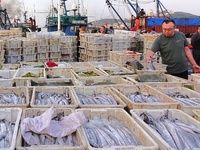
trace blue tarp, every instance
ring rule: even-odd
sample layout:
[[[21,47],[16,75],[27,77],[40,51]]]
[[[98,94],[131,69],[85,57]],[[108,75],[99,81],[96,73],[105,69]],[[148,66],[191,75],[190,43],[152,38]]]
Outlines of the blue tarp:
[[[174,22],[175,20],[176,26],[199,26],[200,24],[200,18],[173,18]],[[166,19],[164,18],[148,18],[147,23],[147,25],[148,27],[153,26],[161,26],[163,21]]]

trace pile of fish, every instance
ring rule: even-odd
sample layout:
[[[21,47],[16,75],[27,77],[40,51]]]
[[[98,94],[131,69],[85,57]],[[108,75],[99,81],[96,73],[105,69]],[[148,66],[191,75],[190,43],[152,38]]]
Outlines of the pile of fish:
[[[167,82],[168,81],[166,76],[163,74],[140,74],[136,76],[135,80],[139,82]]]
[[[168,115],[169,113],[163,116],[158,119],[154,119],[153,117],[146,113],[142,113],[140,116],[143,118],[144,122],[148,124],[154,131],[158,133],[157,135],[160,136],[174,149],[182,150],[187,149],[200,148],[200,129],[193,125],[186,124],[182,122],[177,119],[173,119]]]
[[[90,104],[97,105],[95,104],[104,105],[117,105],[117,103],[114,98],[110,95],[106,94],[99,94],[95,95],[97,94],[91,95],[86,95],[78,94],[78,97],[81,103],[81,104],[86,105]]]
[[[29,72],[25,74],[20,77],[43,77],[43,72],[40,72],[38,75],[31,72]]]
[[[12,123],[6,120],[7,119],[4,119],[0,120],[0,149],[3,148],[9,148],[11,146],[13,134],[15,125],[15,123]]]
[[[118,120],[114,119],[110,120],[106,119],[100,119],[97,118],[89,120],[86,124],[83,125],[83,126],[90,144],[92,147],[99,148],[115,146],[128,146],[133,145],[135,146],[142,145],[141,143],[134,133],[129,130],[123,123]]]
[[[75,132],[67,136],[63,137],[53,137],[49,135],[45,134],[39,134],[32,132],[32,134],[37,142],[36,146],[37,145],[54,145],[71,146],[78,146],[78,144],[76,134]],[[64,117],[64,112],[61,113],[60,113],[54,118],[53,119],[53,120],[60,121],[61,121],[62,117]],[[29,145],[24,141],[24,145],[22,146],[28,147],[26,146],[31,146]]]
[[[96,73],[93,71],[89,71],[85,72],[79,71],[81,72],[76,72],[79,76],[84,77],[97,76],[98,76],[100,75]]]
[[[193,106],[200,105],[200,98],[195,97],[191,98],[187,95],[185,95],[179,92],[170,92],[172,93],[167,93],[167,95],[175,99],[182,104],[188,106]]]
[[[70,105],[71,103],[71,99],[68,94],[68,93],[63,94],[51,93],[36,92],[35,95],[36,93],[35,98],[35,105],[52,105],[50,104],[57,105]]]
[[[18,95],[13,92],[11,93],[0,93],[0,104],[25,104],[26,102],[26,96],[25,98],[24,93],[22,93],[19,95]]]
[[[160,98],[152,95],[147,94],[149,95],[145,94],[147,95],[145,95],[139,92],[136,92],[132,94],[126,94],[126,95],[132,102],[137,103],[154,103],[163,102]]]

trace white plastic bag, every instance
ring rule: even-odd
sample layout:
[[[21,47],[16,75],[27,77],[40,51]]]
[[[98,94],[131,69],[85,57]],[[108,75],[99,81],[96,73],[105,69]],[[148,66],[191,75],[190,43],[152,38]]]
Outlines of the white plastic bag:
[[[59,121],[51,120],[53,115],[54,111],[53,107],[51,107],[40,116],[39,116],[32,118],[26,118],[22,120],[21,126],[21,130],[22,136],[26,142],[30,145],[37,145],[38,143],[37,141],[32,134],[32,132],[39,134],[47,134],[53,137],[63,137],[72,133],[76,131],[76,129],[87,121],[87,120],[83,113],[79,112],[76,112],[72,113],[69,115],[62,118],[62,121]]]

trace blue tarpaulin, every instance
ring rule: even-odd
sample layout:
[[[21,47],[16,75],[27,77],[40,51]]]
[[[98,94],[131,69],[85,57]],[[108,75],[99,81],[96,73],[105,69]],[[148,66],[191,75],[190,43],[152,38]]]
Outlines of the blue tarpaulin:
[[[175,20],[176,26],[199,26],[200,24],[200,18],[173,18],[174,22]],[[147,22],[147,26],[149,27],[154,26],[161,26],[163,21],[166,19],[164,18],[148,18]]]

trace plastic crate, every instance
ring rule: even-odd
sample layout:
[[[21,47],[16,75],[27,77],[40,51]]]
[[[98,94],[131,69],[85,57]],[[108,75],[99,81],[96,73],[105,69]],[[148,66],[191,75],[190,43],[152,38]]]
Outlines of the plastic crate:
[[[103,61],[99,62],[93,61],[88,62],[91,64],[96,68],[109,67],[119,67],[117,65],[109,61]]]
[[[70,108],[74,109],[78,107],[78,105],[75,95],[74,97],[74,92],[72,92],[71,88],[67,87],[34,87],[33,90],[31,100],[30,106],[34,108],[48,108],[52,106],[56,107],[57,108]],[[43,104],[38,105],[34,102],[36,102],[36,94],[37,92],[44,93],[58,94],[62,94],[69,95],[69,96],[71,103],[72,104],[66,105],[59,105],[53,104],[41,105]]]
[[[100,70],[106,74],[108,75],[106,76],[120,76],[125,75],[123,76],[127,75],[131,75],[135,73],[134,72],[129,70],[124,67],[102,67],[98,69]]]
[[[83,112],[88,119],[89,120],[96,118],[103,119],[116,119],[123,123],[131,132],[135,134],[142,144],[142,146],[137,146],[133,145],[127,146],[114,146],[99,148],[95,148],[91,146],[88,140],[85,132],[83,128],[84,127],[80,127],[83,129],[84,138],[86,138],[86,140],[88,147],[87,149],[90,150],[97,150],[95,149],[102,150],[129,150],[134,150],[138,149],[145,150],[157,150],[158,148],[158,146],[156,142],[139,126],[137,122],[133,120],[129,114],[125,112],[125,110],[117,108],[100,109],[82,109],[84,108],[80,109],[74,110],[78,112]]]
[[[89,49],[96,50],[108,50],[112,49],[112,45],[110,44],[89,44],[85,46]]]
[[[6,49],[5,54],[6,55],[13,56],[17,55],[21,55],[22,53],[22,48],[9,48],[11,49]]]
[[[45,62],[45,67],[47,68],[58,68],[56,69],[61,68],[72,68],[72,67],[69,63],[63,62],[53,62],[55,63],[59,66],[51,67],[49,67],[47,64],[47,62]]]
[[[40,62],[20,62],[20,67],[23,68],[44,68],[44,66],[45,68],[44,63]]]
[[[37,46],[48,46],[49,44],[48,43],[48,39],[43,38],[39,38],[38,40],[37,38]]]
[[[17,70],[20,66],[20,64],[2,64],[2,70]]]
[[[46,73],[44,68],[19,68],[14,77],[14,79],[25,79],[28,80],[26,79],[41,78],[46,78]],[[35,75],[35,77],[22,77],[28,73],[31,73]]]
[[[16,70],[0,70],[0,87],[12,87],[13,85],[13,78],[16,72]]]
[[[50,78],[48,77],[53,78],[63,78],[61,79],[68,78],[75,78],[74,74],[72,73],[70,69],[62,68],[47,68],[46,71],[47,78]]]
[[[4,40],[0,40],[0,50],[4,50],[5,42]]]
[[[110,51],[109,53],[110,61],[114,62],[121,65],[125,65],[127,61],[141,60],[140,59],[140,58],[142,54],[143,53],[129,54],[125,54],[125,52],[118,52]]]
[[[87,68],[94,67],[90,64],[92,63],[86,62],[69,62],[69,63],[72,67],[73,68]]]
[[[61,52],[50,52],[49,55],[50,60],[52,58],[61,58]]]
[[[89,36],[87,37],[87,41],[88,43],[97,44],[105,44],[106,42],[106,38],[104,36],[100,35],[96,36]]]
[[[11,94],[13,93],[18,96],[22,96],[22,94],[25,98],[25,103],[23,104],[0,104],[0,107],[8,107],[6,108],[11,107],[15,107],[26,108],[29,104],[29,99],[28,88],[26,87],[0,87],[0,93],[3,94]]]
[[[36,49],[38,53],[44,53],[49,52],[49,46],[37,46]]]
[[[167,78],[167,82],[140,82],[136,81],[136,79],[138,75],[130,75],[126,76],[128,80],[129,80],[136,84],[139,83],[144,83],[154,87],[162,87],[160,86],[166,87],[175,85],[178,86],[176,85],[182,86],[182,85],[187,83],[187,80],[186,80],[182,78],[176,77],[168,74],[158,73],[149,73],[146,75],[157,74],[155,75],[165,76]]]
[[[18,108],[1,108],[0,111],[0,118],[1,120],[5,119],[10,122],[13,123],[15,123],[13,130],[12,139],[11,144],[9,148],[0,148],[3,150],[15,150],[15,146],[17,138],[18,130],[21,117],[22,111],[22,109]]]
[[[22,40],[22,46],[23,48],[30,47],[34,47],[38,44],[37,43],[36,39],[32,39],[30,40],[29,38],[27,39]]]
[[[85,150],[86,148],[86,140],[84,139],[82,129],[78,128],[75,132],[78,144],[78,146],[73,146],[49,145],[39,145],[25,146],[24,143],[25,142],[21,134],[21,130],[19,128],[16,144],[16,150],[48,150],[46,149],[53,150]],[[40,114],[44,113],[47,109],[43,108],[32,108],[28,109],[24,109],[23,112],[21,119],[22,121],[25,118],[32,118],[39,115]],[[67,116],[73,112],[73,110],[72,109],[68,109],[64,108],[65,109],[57,108],[56,108],[54,112],[54,116],[53,116],[54,118],[57,114],[62,113],[64,112],[64,116]]]
[[[185,87],[160,87],[158,88],[159,87],[155,88],[157,90],[163,93],[163,94],[167,94],[168,92],[172,93],[177,92],[184,93],[184,95],[188,95],[190,99],[191,98],[199,98],[200,96],[200,94],[197,92],[192,90]],[[182,104],[176,100],[177,99],[171,98],[173,99],[179,103],[178,108],[179,109],[180,109],[186,113],[192,116],[193,112],[192,114],[192,110],[196,109],[200,109],[200,105],[196,105],[188,106]]]
[[[108,54],[109,50],[101,49],[102,50],[92,49],[86,49],[86,53],[88,56],[97,57],[104,56],[108,56]]]
[[[73,42],[73,36],[60,36],[60,42],[63,43],[69,42]]]
[[[27,62],[31,61],[30,62],[36,61],[37,60],[36,56],[38,55],[36,54],[25,54],[27,55],[23,55],[23,61]]]
[[[60,45],[50,45],[49,47],[49,51],[52,52],[60,52]]]
[[[18,63],[22,60],[21,55],[11,56],[5,55],[5,62],[8,63]]]
[[[21,48],[22,47],[22,43],[21,39],[10,39],[6,41],[6,47],[7,49],[14,48]]]
[[[172,119],[177,119],[182,122],[186,124],[190,124],[195,126],[199,128],[200,128],[200,123],[196,120],[185,113],[179,110],[175,109],[167,109],[159,110],[137,109],[136,109],[130,111],[133,118],[148,134],[152,137],[159,146],[160,149],[163,150],[175,150],[164,140],[163,140],[159,134],[145,123],[139,116],[140,114],[145,113],[149,114],[150,115],[155,119],[158,119],[163,116],[168,112]]]
[[[4,58],[5,50],[0,50],[0,60],[3,60]]]
[[[91,87],[73,87],[73,89],[75,93],[75,97],[77,100],[79,108],[120,108],[124,109],[124,108],[126,105],[120,98],[111,91],[112,90],[106,87],[93,86]],[[111,105],[94,104],[82,104],[79,99],[78,94],[80,94],[86,96],[92,96],[92,94],[95,98],[94,93],[97,97],[99,93],[100,94],[109,95],[113,97],[117,104],[118,105],[113,105],[109,104]]]
[[[98,77],[81,78],[79,80],[82,86],[99,86],[97,85],[102,86],[110,86],[117,85],[121,86],[123,84],[133,84],[133,83],[121,77],[108,77],[98,76],[100,77],[96,76]]]
[[[104,76],[105,78],[106,75],[100,71],[94,68],[74,68],[71,70],[73,74],[74,74],[76,78],[84,78],[91,77]],[[92,75],[85,75],[87,74],[84,74],[88,72],[92,72],[96,75],[90,74]]]
[[[38,60],[47,59],[49,58],[49,53],[47,52],[43,53],[37,53],[37,58]]]
[[[36,47],[32,46],[26,46],[28,47],[24,47],[23,50],[23,55],[28,55],[37,53],[36,52]]]
[[[60,38],[54,37],[55,38],[51,38],[47,39],[49,40],[49,45],[59,45],[60,43]]]
[[[126,103],[129,110],[134,109],[175,109],[178,107],[178,103],[176,101],[169,97],[154,89],[147,85],[142,85],[143,84],[139,85],[127,85],[115,86],[111,87],[111,88],[116,95],[118,96]],[[162,102],[150,103],[137,103],[130,100],[126,95],[129,94],[134,94],[135,92],[139,92],[146,95],[152,95],[161,99]]]
[[[99,56],[95,57],[91,56],[87,56],[86,59],[86,61],[98,61],[96,62],[103,61],[108,61],[109,59],[109,57],[107,56]]]

